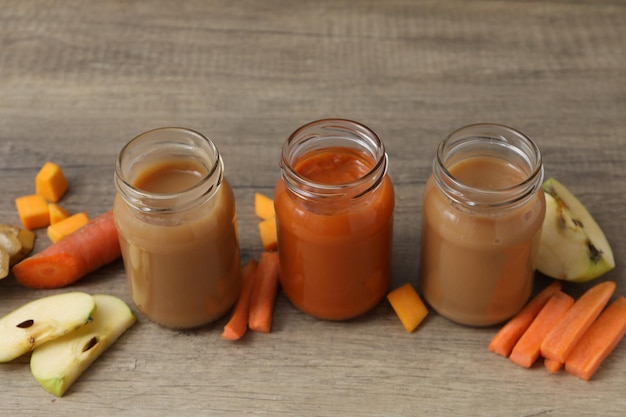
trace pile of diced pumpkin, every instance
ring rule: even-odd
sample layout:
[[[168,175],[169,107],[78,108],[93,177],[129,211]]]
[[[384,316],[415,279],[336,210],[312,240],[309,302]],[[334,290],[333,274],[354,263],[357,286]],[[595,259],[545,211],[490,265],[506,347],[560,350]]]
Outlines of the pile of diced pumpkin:
[[[68,182],[65,175],[60,166],[52,162],[46,162],[35,177],[35,193],[16,198],[15,202],[20,220],[25,228],[29,230],[47,228],[47,234],[52,242],[57,242],[86,224],[89,220],[87,213],[81,212],[71,215],[68,211],[58,204],[68,189]]]
[[[36,237],[35,229],[47,228],[47,234],[52,242],[56,242],[77,230],[89,221],[87,214],[83,212],[72,215],[65,209],[58,204],[61,199],[68,189],[68,182],[61,168],[53,162],[46,162],[35,176],[35,193],[18,197],[15,201],[18,214],[23,227],[6,224],[0,224],[0,279],[7,277],[11,267],[29,255],[33,250]]]

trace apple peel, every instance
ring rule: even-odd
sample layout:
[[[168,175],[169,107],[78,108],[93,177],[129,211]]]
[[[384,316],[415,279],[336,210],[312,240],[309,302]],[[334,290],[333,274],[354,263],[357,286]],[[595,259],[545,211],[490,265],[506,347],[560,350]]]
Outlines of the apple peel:
[[[573,282],[586,282],[599,277],[615,267],[615,261],[611,247],[603,231],[584,205],[562,184],[553,178],[549,178],[542,185],[546,199],[546,211],[536,265],[537,270],[547,276],[557,279]]]

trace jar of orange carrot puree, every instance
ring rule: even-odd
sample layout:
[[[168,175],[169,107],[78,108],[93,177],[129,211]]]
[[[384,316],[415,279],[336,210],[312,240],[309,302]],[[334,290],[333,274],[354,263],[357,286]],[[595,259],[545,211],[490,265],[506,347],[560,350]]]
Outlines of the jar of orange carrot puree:
[[[275,205],[278,227],[278,248],[280,259],[280,282],[285,295],[296,307],[315,317],[332,320],[350,319],[365,313],[377,305],[385,295],[390,283],[393,218],[395,200],[393,186],[387,174],[387,156],[382,142],[372,130],[354,121],[339,119],[312,121],[293,132],[282,148],[281,173],[275,192]]]
[[[236,230],[235,203],[232,190],[225,178],[222,158],[213,142],[198,132],[181,128],[160,128],[142,134],[133,139],[121,150],[116,164],[115,181],[117,192],[114,202],[114,216],[119,235],[124,265],[132,298],[138,309],[149,319],[164,326],[174,328],[192,328],[208,324],[227,312],[237,299],[241,288],[239,248]]]
[[[536,144],[521,132],[505,126],[492,124],[477,124],[464,127],[454,132],[439,145],[433,165],[433,172],[424,189],[420,276],[421,289],[430,306],[440,314],[458,323],[474,326],[492,325],[508,319],[523,307],[531,293],[534,276],[534,266],[545,210],[545,201],[541,186],[543,179],[542,156]]]

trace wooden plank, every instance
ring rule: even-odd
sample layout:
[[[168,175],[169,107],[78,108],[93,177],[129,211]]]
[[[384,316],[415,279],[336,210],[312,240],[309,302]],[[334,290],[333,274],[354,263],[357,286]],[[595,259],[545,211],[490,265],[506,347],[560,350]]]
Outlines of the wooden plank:
[[[529,134],[543,150],[546,174],[557,177],[585,202],[611,240],[618,265],[606,278],[618,282],[617,294],[626,294],[626,276],[621,260],[626,258],[626,126],[623,119],[626,112],[626,4],[619,2],[434,1],[416,2],[405,0],[352,2],[347,0],[240,2],[216,1],[80,2],[5,0],[0,11],[0,197],[0,222],[18,222],[12,199],[34,190],[34,174],[47,159],[62,165],[71,184],[63,206],[94,216],[110,207],[114,194],[113,169],[117,153],[128,140],[147,129],[171,125],[194,128],[214,139],[224,157],[227,175],[236,193],[242,257],[258,256],[261,250],[252,203],[255,190],[271,194],[279,173],[280,145],[294,129],[311,120],[327,117],[353,118],[376,130],[386,144],[397,197],[393,287],[417,279],[421,225],[421,194],[437,145],[449,132],[466,124],[485,121],[508,124]],[[6,415],[212,415],[398,416],[427,414],[453,416],[482,415],[621,416],[626,405],[621,382],[626,364],[626,346],[620,344],[589,385],[572,378],[509,366],[486,350],[495,328],[476,329],[459,326],[432,314],[415,334],[406,334],[385,301],[366,317],[343,323],[318,321],[300,313],[281,294],[271,335],[249,334],[242,343],[233,344],[219,339],[225,319],[195,332],[173,332],[143,319],[81,377],[64,398],[54,400],[31,377],[26,357],[0,367],[0,402]],[[73,289],[114,294],[130,302],[121,262],[117,262],[80,281]],[[47,293],[23,289],[11,278],[0,281],[0,314]],[[583,287],[567,285],[568,293],[580,293]],[[40,232],[37,250],[48,243]]]

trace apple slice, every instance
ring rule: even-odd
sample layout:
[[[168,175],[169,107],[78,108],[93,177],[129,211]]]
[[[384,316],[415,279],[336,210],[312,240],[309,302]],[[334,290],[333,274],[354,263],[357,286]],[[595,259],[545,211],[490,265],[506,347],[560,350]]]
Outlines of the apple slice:
[[[91,364],[130,327],[135,323],[136,318],[126,303],[119,298],[109,295],[98,294],[93,296],[97,306],[90,323],[71,333],[42,345],[35,349],[31,357],[30,365],[32,374],[44,389],[54,395],[61,397],[66,391]]]
[[[546,210],[536,266],[538,271],[553,278],[575,282],[585,282],[596,278],[614,268],[615,264],[612,250],[602,230],[582,203],[564,186],[555,179],[551,178],[545,181],[542,187],[546,194]]]
[[[95,302],[91,295],[81,292],[70,292],[45,297],[32,301],[18,308],[0,319],[0,362],[8,362],[34,349],[40,345],[70,332],[86,324],[89,320],[96,307]]]

